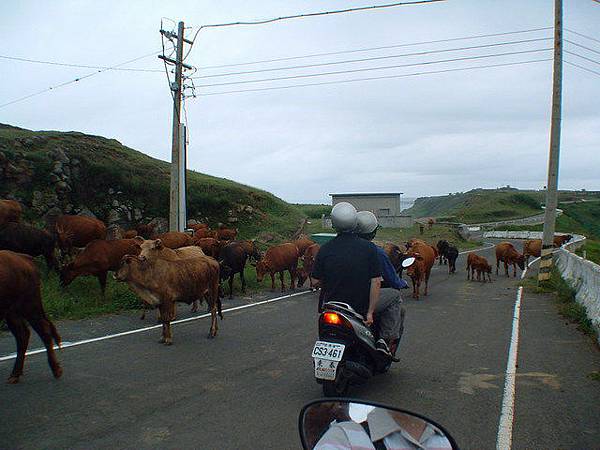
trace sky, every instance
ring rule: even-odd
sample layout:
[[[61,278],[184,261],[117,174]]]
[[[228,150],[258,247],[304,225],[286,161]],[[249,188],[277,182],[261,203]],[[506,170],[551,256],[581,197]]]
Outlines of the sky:
[[[265,25],[202,28],[185,62],[198,68],[195,81],[197,97],[185,100],[189,135],[188,164],[191,169],[265,189],[290,202],[330,203],[330,192],[401,192],[410,197],[440,195],[483,187],[511,186],[539,189],[546,185],[551,111],[552,60],[516,65],[425,74],[421,73],[552,58],[552,29],[435,43],[431,41],[552,27],[554,0],[448,0],[444,2],[283,21]],[[1,1],[2,37],[1,56],[109,67],[161,49],[160,22],[168,31],[183,19],[190,40],[201,25],[260,19],[385,3],[373,0],[149,1],[74,1]],[[108,137],[161,160],[171,159],[172,102],[162,62],[154,55],[122,67],[161,70],[156,72],[108,71],[1,108],[0,122],[35,130],[77,131]],[[566,0],[564,15],[567,60],[599,74],[565,64],[559,189],[600,189],[600,4],[592,0]],[[0,58],[0,105],[93,72],[89,69],[28,63]],[[394,78],[236,93],[230,91],[278,87],[389,76]],[[255,80],[348,71],[355,72],[247,83]],[[294,57],[283,61],[214,68],[209,67]],[[467,49],[463,48],[526,40],[519,43]],[[344,51],[353,52],[302,58],[295,57]],[[259,71],[251,74],[222,75],[230,72]],[[338,62],[369,58],[381,59],[356,62]],[[312,67],[286,69],[300,64]],[[493,56],[513,52],[529,53]],[[386,49],[354,51],[394,46]]]

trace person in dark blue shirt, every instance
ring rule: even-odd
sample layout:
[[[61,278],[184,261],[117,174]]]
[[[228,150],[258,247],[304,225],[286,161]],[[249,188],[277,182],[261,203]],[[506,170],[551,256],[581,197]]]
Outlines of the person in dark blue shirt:
[[[401,307],[402,299],[398,289],[408,288],[408,284],[402,279],[398,275],[388,256],[383,248],[376,246],[377,253],[381,268],[383,281],[378,302],[376,306],[374,317],[376,330],[378,338],[377,350],[394,356],[400,341],[404,326],[405,309]],[[357,222],[356,233],[363,239],[370,241],[375,237],[378,227],[378,221],[374,214],[368,211],[360,211],[357,215]]]

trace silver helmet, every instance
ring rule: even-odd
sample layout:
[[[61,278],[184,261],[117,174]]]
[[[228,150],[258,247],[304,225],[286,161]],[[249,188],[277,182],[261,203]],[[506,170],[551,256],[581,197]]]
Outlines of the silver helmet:
[[[359,234],[367,234],[371,233],[376,230],[378,226],[378,222],[376,216],[372,212],[368,211],[361,211],[357,213],[357,224],[355,232]]]
[[[334,206],[331,212],[331,219],[333,228],[337,230],[340,233],[351,232],[355,229],[357,222],[357,212],[355,207],[349,203],[345,202],[340,202]]]

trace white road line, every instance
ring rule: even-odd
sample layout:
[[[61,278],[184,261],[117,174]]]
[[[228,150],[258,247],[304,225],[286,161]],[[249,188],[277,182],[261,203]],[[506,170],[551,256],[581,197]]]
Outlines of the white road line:
[[[68,348],[105,340],[112,339],[123,336],[140,333],[155,329],[161,328],[162,324],[146,327],[145,327],[114,334],[72,342],[67,342],[63,343],[62,348]],[[262,305],[309,293],[312,291],[303,291],[271,299],[230,308],[223,310],[224,313],[250,308]],[[209,313],[183,319],[181,319],[171,322],[173,325],[192,321],[212,316]],[[42,353],[46,351],[44,347],[40,349],[33,350],[26,352],[26,356]],[[11,354],[0,357],[0,362],[10,360],[16,358],[16,353]],[[54,346],[56,350],[58,347]]]
[[[521,285],[517,291],[517,296],[514,308],[511,340],[505,377],[505,381],[501,413],[499,424],[496,448],[499,450],[510,450],[512,445],[512,436],[514,420],[515,387],[517,364],[519,333],[520,311],[523,289]],[[539,257],[532,260],[521,274],[521,279],[524,279],[529,268],[539,259]]]
[[[459,251],[459,255],[468,253],[481,251],[493,248],[496,246],[493,244],[491,244],[486,247],[477,248],[460,252]]]

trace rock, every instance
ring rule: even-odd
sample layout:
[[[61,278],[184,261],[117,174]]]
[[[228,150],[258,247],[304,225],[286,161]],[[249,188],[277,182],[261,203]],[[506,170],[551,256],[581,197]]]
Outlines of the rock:
[[[43,201],[43,194],[39,191],[34,191],[32,194],[32,201],[31,201],[33,209],[41,209],[44,204]]]
[[[272,241],[275,239],[275,235],[272,233],[266,232],[260,233],[257,239],[258,241],[267,243],[268,242]]]
[[[165,218],[159,217],[155,217],[148,223],[150,224],[154,224],[155,226],[155,233],[159,234],[162,233],[169,231],[169,223],[167,219]]]
[[[122,239],[123,237],[123,229],[119,225],[113,224],[114,225],[109,225],[107,228],[107,240],[111,240]]]
[[[54,149],[53,153],[57,161],[67,164],[71,161],[70,160],[63,150],[61,148],[57,148],[55,149]]]
[[[244,211],[249,214],[252,214],[254,212],[254,208],[252,206],[248,205],[246,207],[245,205]]]
[[[65,213],[70,214],[72,214],[74,209],[74,205],[73,205],[69,203],[69,204],[66,205],[64,209]]]
[[[78,166],[80,163],[79,159],[75,158],[74,157],[71,161],[71,165],[76,166]]]
[[[108,213],[107,220],[108,224],[113,224],[118,223],[121,219],[121,215],[117,209],[110,209]]]
[[[116,208],[118,208],[120,206],[119,201],[115,199],[115,200],[112,201],[112,206]]]
[[[193,219],[188,219],[187,221],[187,225],[188,227],[193,225],[197,225],[199,222],[197,220]]]
[[[55,188],[58,191],[69,192],[71,191],[71,187],[64,181],[60,181],[56,183]]]
[[[30,147],[33,146],[34,142],[32,139],[25,139],[23,142],[23,143],[26,147]]]
[[[95,218],[96,218],[96,215],[90,210],[86,207],[81,205],[79,215]]]
[[[112,195],[116,192],[115,191],[113,188],[109,188],[108,190],[108,194],[111,195]]]
[[[238,222],[239,219],[236,217],[230,217],[227,219],[228,223],[234,223]]]
[[[133,214],[134,220],[139,222],[143,217],[143,215],[142,211],[138,208],[134,208],[134,210]]]

